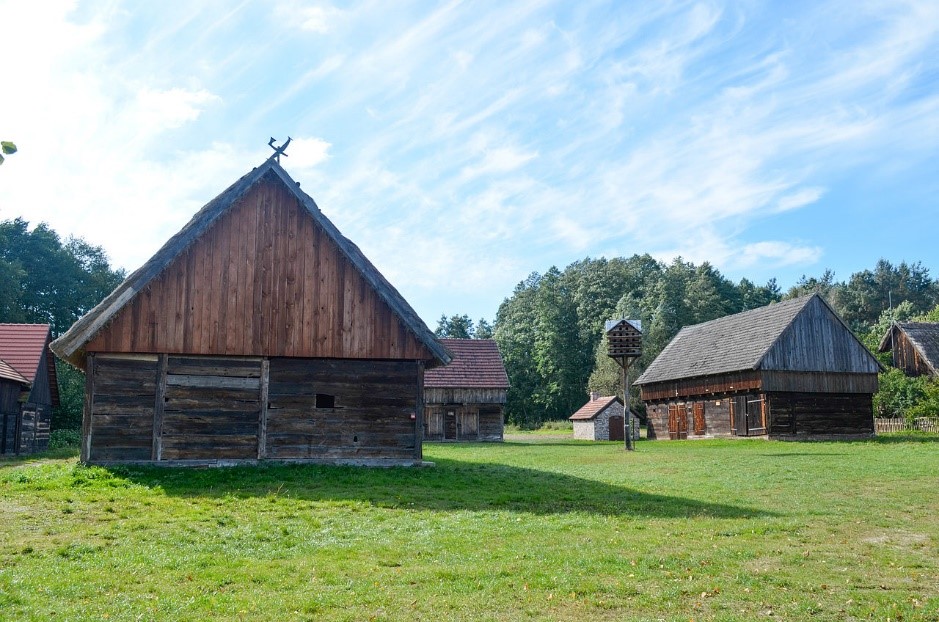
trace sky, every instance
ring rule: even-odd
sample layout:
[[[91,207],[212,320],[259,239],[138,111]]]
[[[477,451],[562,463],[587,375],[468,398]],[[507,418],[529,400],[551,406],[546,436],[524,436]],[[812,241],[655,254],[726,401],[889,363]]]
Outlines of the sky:
[[[132,271],[141,265],[203,205],[271,154],[268,138],[293,139],[282,164],[346,237],[354,241],[433,329],[441,314],[493,319],[500,304],[527,275],[582,259],[648,253],[661,260],[709,261],[731,280],[776,281],[784,288],[831,268],[839,281],[879,260],[921,262],[939,278],[939,1],[694,1],[345,2],[333,4],[300,0],[166,2],[0,0],[0,137],[20,147],[0,168],[0,219],[24,218],[103,247],[114,265]]]

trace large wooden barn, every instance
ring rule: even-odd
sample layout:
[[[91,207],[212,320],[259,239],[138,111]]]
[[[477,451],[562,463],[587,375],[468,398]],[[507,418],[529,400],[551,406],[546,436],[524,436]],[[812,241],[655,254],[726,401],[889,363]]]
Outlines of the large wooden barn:
[[[647,408],[648,438],[680,438],[726,436],[761,436],[773,438],[847,438],[873,435],[872,395],[877,391],[880,364],[818,294],[773,304],[682,329],[636,381]]]
[[[499,348],[495,341],[486,339],[452,339],[447,338],[439,340],[453,355],[453,360],[449,365],[428,370],[425,375],[425,439],[444,441],[502,441],[504,428],[504,410],[509,382]]]
[[[0,454],[29,454],[47,449],[49,441],[53,407],[58,405],[59,395],[54,359],[48,352],[52,329],[48,324],[0,324]]]
[[[81,459],[93,463],[215,464],[270,460],[311,461],[389,465],[421,462],[424,369],[449,362],[452,357],[403,298],[352,242],[345,238],[273,158],[254,169],[205,206],[145,264],[51,345],[56,354],[87,373]]]
[[[893,365],[902,370],[909,376],[929,375],[935,377],[939,377],[939,323],[917,322],[894,322],[885,334],[879,345],[879,352],[891,352]]]

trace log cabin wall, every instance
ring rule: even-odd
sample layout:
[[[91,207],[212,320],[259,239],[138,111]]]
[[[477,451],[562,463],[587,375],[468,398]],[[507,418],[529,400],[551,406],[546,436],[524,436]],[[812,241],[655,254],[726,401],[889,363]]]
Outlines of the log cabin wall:
[[[18,450],[16,438],[21,412],[21,405],[19,399],[24,390],[24,384],[0,378],[0,454],[15,454]]]
[[[245,357],[215,357],[100,354],[90,358],[85,438],[87,445],[82,458],[91,463],[184,463],[253,462],[260,460],[346,461],[420,461],[421,453],[416,430],[416,412],[421,399],[420,362],[410,361],[371,361]]]
[[[839,438],[872,436],[874,431],[872,395],[868,394],[775,393],[771,393],[766,396],[769,404],[769,437],[774,438],[822,438],[826,437]]]
[[[471,441],[487,441],[498,442],[504,440],[504,405],[507,393],[506,389],[486,388],[446,388],[432,387],[425,389],[425,401],[423,435],[425,440],[432,441],[458,440]]]
[[[433,356],[384,302],[344,254],[281,183],[265,178],[244,195],[195,242],[178,256],[140,292],[85,346],[86,352],[191,354],[431,360]]]

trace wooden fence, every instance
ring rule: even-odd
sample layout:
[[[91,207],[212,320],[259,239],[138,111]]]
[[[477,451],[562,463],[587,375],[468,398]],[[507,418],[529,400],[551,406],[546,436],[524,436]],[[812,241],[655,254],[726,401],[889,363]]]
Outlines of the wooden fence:
[[[904,418],[875,418],[875,431],[877,434],[909,431],[918,431],[934,433],[939,433],[939,418],[928,418],[925,417],[916,419],[911,422]]]

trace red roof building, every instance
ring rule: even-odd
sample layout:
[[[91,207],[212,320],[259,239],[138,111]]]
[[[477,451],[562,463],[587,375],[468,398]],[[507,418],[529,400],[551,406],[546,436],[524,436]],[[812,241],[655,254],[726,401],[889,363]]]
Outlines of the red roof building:
[[[58,404],[58,388],[54,360],[48,348],[51,337],[51,330],[49,324],[0,324],[0,453],[9,454],[30,453],[46,449],[48,445],[53,406]]]
[[[453,359],[448,365],[426,370],[424,377],[425,397],[424,440],[503,441],[504,409],[509,382],[498,346],[495,341],[486,339],[453,339],[445,338],[438,341],[453,354]]]
[[[569,418],[573,425],[574,438],[582,440],[624,440],[624,410],[623,401],[617,396],[600,396],[596,393],[591,393],[590,400]]]

